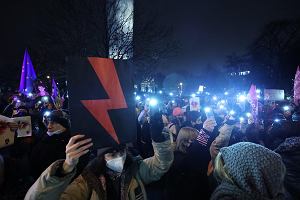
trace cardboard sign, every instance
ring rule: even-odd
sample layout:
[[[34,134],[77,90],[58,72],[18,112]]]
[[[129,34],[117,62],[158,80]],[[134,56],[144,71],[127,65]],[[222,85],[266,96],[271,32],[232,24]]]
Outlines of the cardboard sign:
[[[283,101],[284,99],[284,90],[272,89],[265,89],[264,92],[264,100],[267,101]]]
[[[14,139],[15,133],[8,127],[7,122],[11,122],[11,119],[4,116],[0,115],[0,149],[14,144]]]
[[[91,57],[87,58],[73,58],[68,64],[68,76],[69,98],[69,102],[71,117],[71,129],[73,133],[79,133],[84,134],[93,139],[94,148],[100,148],[122,143],[132,142],[136,140],[136,126],[135,103],[133,95],[134,91],[132,76],[131,64],[129,60],[115,60],[104,58]]]
[[[19,126],[19,128],[17,130],[17,137],[25,137],[32,136],[32,130],[31,117],[29,116],[24,116],[26,117],[22,117],[12,118],[13,122],[17,123]]]
[[[190,98],[190,111],[200,111],[200,98],[198,97],[194,97]]]

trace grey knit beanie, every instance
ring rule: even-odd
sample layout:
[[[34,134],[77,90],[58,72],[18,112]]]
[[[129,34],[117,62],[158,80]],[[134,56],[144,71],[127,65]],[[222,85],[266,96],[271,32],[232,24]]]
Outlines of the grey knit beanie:
[[[248,142],[241,142],[231,146],[222,148],[220,151],[222,155],[224,162],[224,167],[230,177],[236,186],[245,192],[245,193],[252,194],[255,196],[259,196],[268,199],[275,199],[279,196],[283,194],[284,190],[283,183],[283,179],[285,171],[285,168],[280,155],[260,145]]]

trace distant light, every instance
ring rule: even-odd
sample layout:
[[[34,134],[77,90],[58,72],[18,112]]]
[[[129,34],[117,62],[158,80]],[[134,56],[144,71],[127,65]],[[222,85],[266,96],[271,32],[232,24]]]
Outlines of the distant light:
[[[206,113],[210,112],[211,110],[211,108],[209,107],[205,107],[204,110]]]
[[[223,94],[227,96],[227,95],[230,93],[226,92]]]
[[[42,104],[42,101],[38,101],[38,104]]]
[[[136,96],[135,99],[136,100],[138,101],[142,98],[140,96]]]
[[[50,76],[47,76],[47,79],[50,79]]]
[[[43,96],[45,97],[42,97],[42,101],[48,101],[48,97],[47,96]]]
[[[153,98],[153,99],[150,100],[149,103],[150,106],[156,106],[158,104],[158,100]]]
[[[195,97],[196,97],[196,94],[194,93],[190,96]]]
[[[58,85],[59,85],[58,81],[57,84]]]
[[[251,117],[251,113],[246,113],[246,115],[248,118]]]
[[[221,104],[219,107],[221,109],[225,109],[225,106]]]
[[[246,100],[246,96],[242,95],[240,95],[238,99],[240,100],[238,101],[244,102]]]
[[[208,92],[204,93],[207,95],[210,95],[210,93]]]
[[[224,104],[227,102],[225,100],[221,100],[221,103]]]
[[[184,84],[181,82],[178,84],[181,86]]]
[[[150,101],[151,99],[149,97],[145,100],[147,101]]]
[[[68,94],[67,93],[66,97],[69,98]]]
[[[16,102],[19,103],[21,102],[18,98]]]
[[[203,92],[204,90],[204,86],[202,85],[200,85],[198,90],[199,92]]]
[[[196,94],[200,94],[199,90],[197,93],[196,91]]]
[[[284,111],[288,111],[290,109],[289,106],[285,106],[283,107]]]
[[[274,120],[276,123],[280,122],[280,119],[276,119]]]
[[[257,99],[260,99],[262,97],[259,95],[257,95]]]
[[[175,101],[173,100],[170,102],[175,103]]]
[[[160,90],[159,93],[160,94],[164,93]]]
[[[171,93],[169,93],[170,96],[174,96],[173,95],[172,91]]]
[[[213,96],[213,100],[216,101],[217,101],[218,97],[217,99],[217,96]]]
[[[235,115],[235,111],[233,110],[232,110],[228,113],[231,115]]]
[[[48,117],[48,115],[49,117],[51,113],[48,111],[47,110],[44,114],[44,116]]]
[[[256,91],[257,94],[260,94],[261,92],[260,88],[259,90],[258,88]]]
[[[138,93],[134,92],[134,96],[135,95]]]
[[[32,93],[27,93],[29,94],[26,96],[31,97],[34,95]]]
[[[238,118],[240,119],[240,122],[244,122],[245,119],[242,117]]]

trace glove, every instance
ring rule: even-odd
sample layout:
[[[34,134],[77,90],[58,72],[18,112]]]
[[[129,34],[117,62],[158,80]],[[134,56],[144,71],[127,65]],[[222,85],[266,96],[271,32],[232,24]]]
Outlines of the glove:
[[[217,124],[215,120],[216,119],[210,118],[209,118],[203,123],[203,127],[206,131],[210,132],[214,132],[213,131],[215,127],[216,125],[217,127]]]
[[[156,112],[150,119],[150,125],[151,137],[154,142],[160,143],[166,141],[166,138],[164,134],[163,133],[164,124],[162,118],[162,114],[160,112]]]

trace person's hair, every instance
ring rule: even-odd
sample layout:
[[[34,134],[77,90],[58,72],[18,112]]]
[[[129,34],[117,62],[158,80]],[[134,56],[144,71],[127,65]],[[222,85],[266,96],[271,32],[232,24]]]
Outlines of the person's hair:
[[[196,139],[197,135],[199,134],[198,130],[190,127],[185,127],[181,128],[178,134],[176,141],[176,150],[182,152],[186,153],[187,148],[186,144],[189,140],[193,140]]]
[[[216,179],[220,182],[225,179],[230,182],[233,182],[229,175],[224,167],[225,163],[224,165],[224,160],[223,160],[221,152],[219,152],[216,157],[214,161],[214,175]]]

